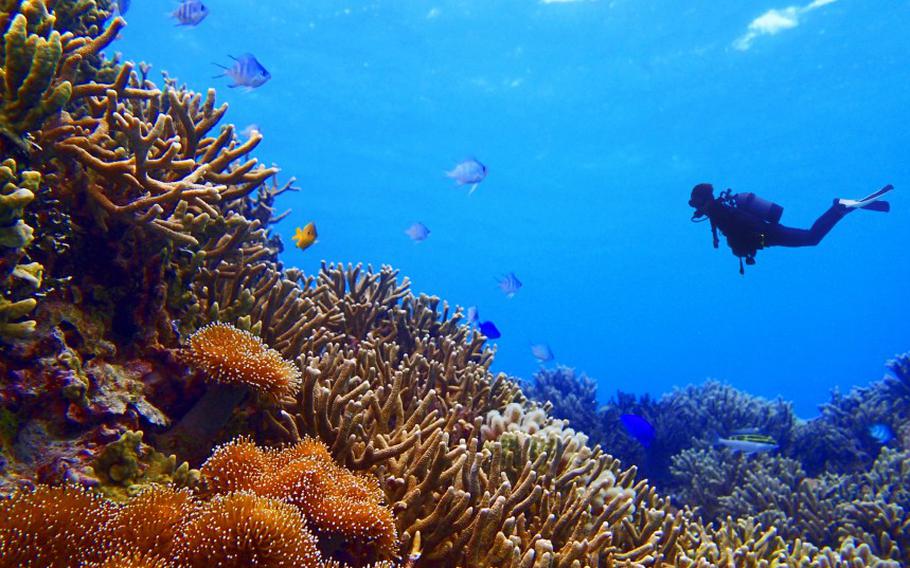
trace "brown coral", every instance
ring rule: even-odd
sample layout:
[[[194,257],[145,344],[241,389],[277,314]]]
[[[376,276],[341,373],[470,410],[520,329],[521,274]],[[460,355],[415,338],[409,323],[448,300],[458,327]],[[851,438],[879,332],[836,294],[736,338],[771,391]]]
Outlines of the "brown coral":
[[[317,567],[320,559],[315,537],[308,531],[304,519],[297,508],[289,504],[246,493],[236,493],[217,497],[205,505],[200,513],[183,525],[175,543],[175,557],[179,565],[190,567],[221,567],[304,568]]]
[[[300,383],[300,372],[294,364],[282,358],[281,354],[265,345],[258,337],[228,324],[214,323],[199,329],[189,340],[188,357],[193,364],[203,370],[215,382],[222,384],[249,386],[278,400],[294,396],[299,389]]]

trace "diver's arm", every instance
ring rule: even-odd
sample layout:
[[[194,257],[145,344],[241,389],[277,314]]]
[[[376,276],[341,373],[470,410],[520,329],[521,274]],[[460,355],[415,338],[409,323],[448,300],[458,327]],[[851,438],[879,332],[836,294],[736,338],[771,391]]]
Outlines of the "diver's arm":
[[[719,240],[717,234],[717,227],[713,219],[710,219],[712,233],[713,239],[713,246],[716,250],[719,246]]]

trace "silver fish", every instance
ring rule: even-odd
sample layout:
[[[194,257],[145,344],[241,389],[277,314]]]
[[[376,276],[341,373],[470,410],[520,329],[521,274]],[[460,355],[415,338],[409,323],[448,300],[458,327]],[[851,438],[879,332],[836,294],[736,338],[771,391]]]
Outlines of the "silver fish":
[[[554,359],[554,355],[548,344],[543,343],[541,344],[535,344],[531,345],[531,352],[535,359],[537,359],[540,363],[544,363],[550,361]]]
[[[409,228],[405,230],[405,234],[406,234],[415,242],[420,242],[426,239],[430,233],[430,230],[423,224],[419,222],[416,222],[409,227]]]
[[[745,435],[741,438],[734,436],[727,438],[717,438],[715,444],[727,447],[734,451],[738,451],[746,454],[750,454],[774,451],[778,448],[778,444],[774,443],[770,438],[755,436],[755,438],[765,438],[760,441],[757,439],[747,439],[750,435]]]
[[[196,26],[207,16],[209,12],[207,7],[199,0],[182,0],[176,9],[171,13],[171,17],[177,20],[177,25]]]
[[[229,56],[236,62],[230,67],[215,64],[225,70],[220,76],[226,76],[231,78],[234,82],[228,86],[232,88],[239,87],[244,87],[248,90],[261,86],[271,78],[270,74],[252,54],[247,53],[237,57]]]
[[[488,171],[486,166],[475,159],[471,158],[458,163],[452,170],[445,173],[446,176],[455,180],[459,186],[463,185],[472,184],[469,194],[473,193],[479,183],[485,179]]]
[[[501,277],[498,282],[499,289],[509,298],[512,298],[523,285],[512,271],[505,276]]]

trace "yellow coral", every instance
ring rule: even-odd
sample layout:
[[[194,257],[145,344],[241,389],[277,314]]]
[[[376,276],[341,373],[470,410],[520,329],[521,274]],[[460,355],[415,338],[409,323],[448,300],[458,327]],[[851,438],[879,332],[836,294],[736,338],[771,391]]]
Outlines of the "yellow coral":
[[[20,147],[27,150],[28,146],[21,135],[39,126],[49,116],[59,111],[72,95],[72,85],[66,81],[57,82],[57,68],[63,54],[60,32],[51,31],[47,38],[29,31],[29,21],[25,14],[20,13],[14,17],[4,37],[5,57],[4,65],[0,70],[0,90],[2,97],[0,108],[0,133]],[[47,29],[53,25],[53,20],[44,20],[42,28]],[[34,3],[28,1],[23,8],[34,7]]]

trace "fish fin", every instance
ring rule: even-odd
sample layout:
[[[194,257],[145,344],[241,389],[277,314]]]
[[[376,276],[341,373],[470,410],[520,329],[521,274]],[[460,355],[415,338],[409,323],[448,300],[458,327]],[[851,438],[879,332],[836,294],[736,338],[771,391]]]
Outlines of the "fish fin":
[[[478,185],[477,183],[474,183],[471,187],[468,193],[468,195],[471,195],[477,189]]]

